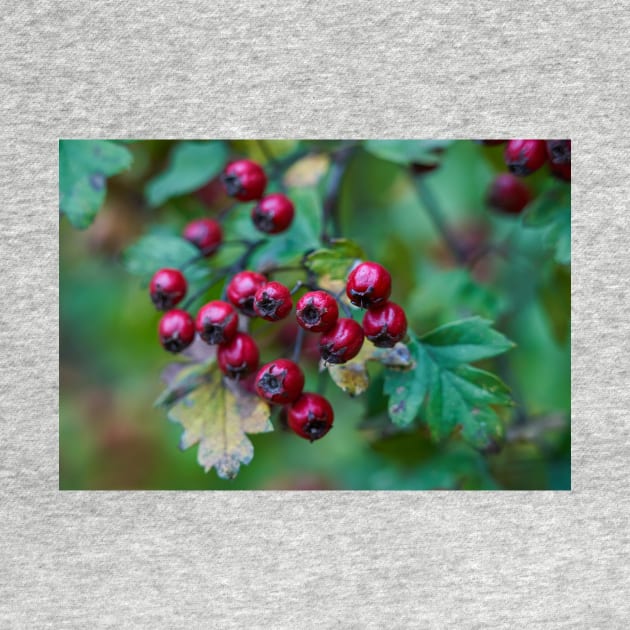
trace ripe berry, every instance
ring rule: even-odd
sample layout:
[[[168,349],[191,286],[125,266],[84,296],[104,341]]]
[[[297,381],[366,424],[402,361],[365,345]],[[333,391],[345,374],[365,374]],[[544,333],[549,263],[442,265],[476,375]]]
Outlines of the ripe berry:
[[[252,211],[252,219],[256,228],[262,232],[270,234],[275,234],[285,231],[292,223],[294,216],[294,206],[291,200],[286,196],[280,193],[275,193],[266,196],[259,201]]]
[[[363,320],[363,329],[366,336],[375,346],[388,348],[393,346],[404,338],[407,330],[407,322],[404,310],[399,305],[392,302],[389,302],[379,307],[367,311]]]
[[[332,329],[321,336],[320,341],[320,355],[325,362],[333,364],[339,364],[344,363],[356,356],[359,352],[363,344],[364,338],[364,332],[360,325],[355,321],[349,318],[339,318]]]
[[[195,327],[192,317],[185,311],[177,309],[167,311],[160,320],[158,327],[159,336],[161,344],[168,352],[179,353],[193,342],[195,334]]]
[[[557,164],[550,163],[550,169],[553,176],[561,180],[569,182],[571,181],[571,163]]]
[[[253,307],[257,315],[268,321],[277,321],[286,317],[290,312],[292,308],[292,299],[289,289],[285,286],[278,282],[273,281],[265,284],[258,288],[254,298]]]
[[[238,323],[238,316],[232,305],[226,302],[217,300],[209,302],[200,309],[196,318],[196,328],[202,339],[207,343],[212,345],[225,343],[233,339],[237,331]]]
[[[487,197],[487,201],[489,206],[498,211],[510,214],[519,214],[527,205],[531,199],[531,197],[528,187],[518,178],[511,174],[505,173],[497,176],[491,185]]]
[[[267,183],[267,179],[264,171],[260,165],[252,161],[246,159],[242,159],[229,163],[221,176],[221,180],[226,191],[229,196],[234,197],[242,201],[250,201],[260,199],[264,192]]]
[[[303,372],[294,362],[286,359],[278,359],[263,366],[257,374],[255,383],[256,391],[260,397],[272,403],[279,404],[288,404],[293,402],[301,395],[305,381]]]
[[[194,245],[206,256],[212,255],[218,248],[222,241],[223,235],[221,227],[217,221],[206,218],[202,218],[188,223],[184,229],[183,233],[183,237]]]
[[[171,309],[182,300],[186,293],[187,289],[187,283],[183,274],[177,269],[164,268],[155,273],[150,283],[150,293],[151,299],[156,309],[165,311]]]
[[[510,171],[516,175],[521,176],[525,176],[530,174],[542,167],[546,160],[546,144],[544,140],[524,139],[515,139],[509,141],[505,150],[505,161]]]
[[[241,379],[255,371],[258,366],[259,356],[259,350],[254,340],[246,333],[238,332],[231,341],[219,346],[217,354],[218,365],[223,373],[230,378],[236,378]]]
[[[571,140],[548,140],[546,144],[547,152],[550,163],[555,165],[571,163]]]
[[[296,318],[299,325],[306,330],[313,332],[325,332],[331,329],[337,321],[339,312],[337,302],[333,296],[323,291],[319,290],[306,293],[299,299],[296,305]]]
[[[258,289],[267,282],[266,277],[261,274],[250,271],[243,271],[234,275],[227,287],[227,296],[230,302],[244,314],[250,317],[256,316],[253,306],[254,302],[254,297]]]
[[[332,427],[334,418],[334,412],[329,402],[321,395],[314,393],[305,393],[288,408],[288,425],[297,435],[312,442],[321,438],[328,433]]]
[[[365,262],[358,265],[349,275],[346,290],[347,296],[353,304],[362,308],[370,308],[384,302],[389,298],[391,291],[391,276],[387,270],[377,263],[371,262]]]

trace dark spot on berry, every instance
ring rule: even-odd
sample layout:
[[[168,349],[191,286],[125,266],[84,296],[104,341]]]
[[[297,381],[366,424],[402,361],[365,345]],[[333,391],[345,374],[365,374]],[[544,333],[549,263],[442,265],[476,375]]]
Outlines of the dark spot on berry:
[[[164,292],[158,287],[151,295],[151,299],[156,309],[161,310],[167,310],[173,306],[171,297],[168,293]]]
[[[302,320],[307,324],[311,326],[315,326],[320,323],[322,314],[320,309],[314,306],[311,301],[299,314]]]
[[[235,366],[230,364],[225,367],[229,377],[235,379],[239,379],[247,373],[248,369],[247,362],[244,361],[240,364]]]
[[[101,173],[95,173],[89,176],[89,181],[91,186],[94,190],[99,192],[103,190],[105,186],[105,176]]]
[[[339,348],[334,349],[334,345],[332,342],[328,344],[320,345],[320,355],[323,360],[327,363],[334,364],[339,364],[344,363],[345,359],[344,359],[346,352],[346,345]]]
[[[224,186],[226,191],[229,196],[234,196],[238,194],[243,192],[243,188],[240,179],[237,175],[233,174],[221,174],[221,180]]]
[[[396,345],[396,341],[388,332],[387,326],[383,326],[380,332],[376,335],[368,336],[368,339],[376,346],[381,348],[386,347],[390,348]]]
[[[282,371],[280,375],[274,375],[267,371],[262,377],[259,382],[260,387],[266,392],[271,395],[283,392],[284,379],[286,375],[286,371]]]
[[[221,323],[215,322],[203,322],[203,332],[200,333],[201,338],[209,344],[212,345],[216,345],[227,342],[225,335],[225,329],[232,321],[235,316],[236,315],[230,314]]]
[[[253,217],[253,221],[256,228],[263,232],[269,233],[273,231],[276,227],[273,218],[271,214],[264,212],[257,206],[254,211]]]
[[[312,442],[320,438],[329,431],[329,427],[326,421],[319,419],[315,418],[311,418],[309,414],[309,419],[304,426],[304,430],[309,436],[310,441]]]
[[[254,296],[250,296],[245,298],[244,298],[239,301],[239,308],[244,315],[251,317],[255,317],[257,314],[253,307],[254,303]]]
[[[283,303],[283,299],[273,299],[268,293],[263,291],[262,297],[256,304],[258,313],[267,318],[278,319],[277,313],[278,309]]]
[[[374,290],[374,287],[370,286],[366,291],[362,292],[357,291],[353,289],[350,290],[351,297],[351,301],[362,308],[366,308],[369,306],[377,304],[383,301],[383,298],[379,298],[373,299],[371,296]]]
[[[166,350],[173,353],[178,353],[188,346],[177,334],[169,339],[165,339],[163,345]]]

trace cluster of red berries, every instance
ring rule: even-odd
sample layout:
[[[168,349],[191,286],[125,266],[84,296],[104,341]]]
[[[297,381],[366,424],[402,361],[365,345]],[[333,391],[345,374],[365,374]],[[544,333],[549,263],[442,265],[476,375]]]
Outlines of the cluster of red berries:
[[[253,385],[258,395],[269,403],[287,406],[288,425],[299,436],[314,441],[324,436],[332,428],[334,413],[330,404],[322,395],[303,391],[305,380],[303,372],[293,360],[278,359],[259,368],[259,349],[253,337],[239,330],[239,314],[275,322],[285,319],[293,309],[292,292],[284,285],[254,271],[241,270],[230,279],[225,292],[226,300],[214,300],[201,307],[194,318],[185,310],[175,308],[187,294],[187,281],[179,269],[164,268],[156,272],[150,283],[150,296],[156,308],[165,312],[157,328],[162,346],[170,352],[180,352],[192,344],[196,334],[207,344],[217,346],[217,364],[226,377],[243,380],[257,372]],[[334,364],[344,363],[358,354],[366,337],[379,347],[391,347],[404,338],[408,326],[402,307],[388,300],[391,292],[391,275],[378,263],[366,262],[357,266],[349,275],[346,292],[351,304],[367,309],[362,326],[349,317],[339,318],[338,296],[316,287],[301,296],[296,305],[296,321],[304,330],[321,334],[319,345],[320,355],[324,361]],[[265,233],[276,234],[288,228],[294,217],[294,206],[284,194],[273,194],[263,197],[267,181],[264,171],[257,163],[247,160],[240,160],[227,165],[221,177],[226,193],[242,201],[259,201],[251,212],[254,225]],[[205,218],[188,223],[182,235],[197,247],[205,258],[215,253],[224,239],[219,222]]]
[[[519,214],[531,200],[530,190],[520,178],[530,175],[541,168],[544,164],[548,162],[551,172],[555,177],[564,181],[571,181],[571,140],[553,140],[515,139],[507,142],[504,155],[506,164],[510,172],[498,175],[491,185],[487,198],[489,206],[496,210],[510,214]],[[482,142],[488,145],[503,144],[504,140],[486,140]]]
[[[167,311],[159,322],[159,337],[164,348],[171,352],[180,352],[192,343],[196,332],[205,343],[218,346],[217,361],[220,369],[228,378],[243,379],[255,372],[259,364],[259,350],[252,336],[238,330],[238,314],[274,322],[287,318],[293,307],[291,292],[281,283],[267,280],[264,275],[247,270],[236,273],[227,284],[227,301],[215,300],[202,306],[194,319],[186,311],[172,308],[183,299],[187,289],[186,281],[182,273],[175,269],[161,269],[153,276],[150,286],[150,296],[157,309]],[[391,292],[391,276],[385,268],[375,262],[365,262],[358,265],[349,275],[345,293],[353,305],[367,309],[362,326],[350,317],[340,318],[337,298],[329,292],[319,289],[306,292],[296,303],[296,321],[304,330],[321,334],[319,343],[320,355],[325,362],[343,364],[358,354],[366,337],[379,347],[391,347],[404,338],[407,328],[406,317],[402,307],[388,300]],[[334,416],[332,408],[326,399],[315,393],[303,393],[304,375],[297,364],[287,359],[278,359],[263,366],[256,375],[254,385],[259,396],[273,404],[289,405],[287,416],[289,427],[298,435],[312,441],[323,437],[332,427]]]

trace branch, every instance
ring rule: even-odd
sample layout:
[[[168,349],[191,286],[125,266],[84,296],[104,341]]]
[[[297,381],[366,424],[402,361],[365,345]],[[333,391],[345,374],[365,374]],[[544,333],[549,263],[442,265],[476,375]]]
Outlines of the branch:
[[[462,265],[465,264],[467,257],[466,253],[452,234],[446,224],[442,211],[433,194],[426,184],[422,176],[415,178],[416,189],[419,197],[435,227],[442,237],[458,264]]]
[[[323,203],[321,240],[324,244],[330,242],[331,236],[328,232],[327,224],[332,221],[333,226],[333,236],[338,235],[340,231],[338,208],[339,195],[344,175],[350,158],[353,152],[354,147],[350,146],[339,151],[332,156],[333,160],[327,185],[325,198]]]

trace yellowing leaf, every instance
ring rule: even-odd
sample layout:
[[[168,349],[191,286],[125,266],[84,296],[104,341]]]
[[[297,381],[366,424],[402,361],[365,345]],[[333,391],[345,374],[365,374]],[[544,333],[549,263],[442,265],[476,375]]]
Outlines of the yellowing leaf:
[[[337,365],[321,363],[320,370],[327,369],[333,381],[345,392],[353,396],[357,396],[365,392],[369,385],[369,377],[366,365],[368,361],[376,361],[392,369],[409,370],[414,364],[409,350],[405,344],[399,343],[392,348],[377,348],[370,341],[366,340],[359,354],[353,359],[344,364]]]
[[[286,171],[284,178],[285,185],[289,187],[304,187],[315,186],[326,173],[329,167],[330,159],[326,154],[308,155],[298,161]]]
[[[245,433],[259,433],[272,431],[269,406],[254,395],[243,390],[234,383],[223,378],[216,364],[212,363],[201,372],[199,366],[183,369],[157,403],[172,404],[168,414],[170,420],[180,423],[185,428],[179,444],[182,451],[199,443],[197,461],[207,471],[214,467],[219,477],[226,479],[234,478],[238,474],[241,464],[250,464],[254,453],[253,445]],[[182,394],[173,404],[173,400],[177,393]],[[190,385],[196,386],[191,390]]]

